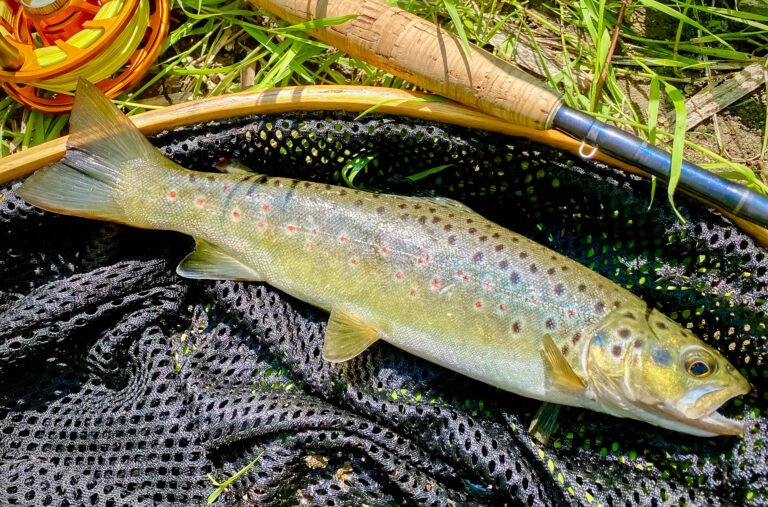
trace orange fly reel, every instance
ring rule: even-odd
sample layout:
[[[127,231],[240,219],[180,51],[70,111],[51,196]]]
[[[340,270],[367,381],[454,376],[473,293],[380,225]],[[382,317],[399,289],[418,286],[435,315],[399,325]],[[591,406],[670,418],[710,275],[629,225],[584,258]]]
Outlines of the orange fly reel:
[[[95,83],[108,97],[114,97],[136,82],[148,69],[159,53],[168,30],[170,15],[169,0],[18,0],[0,0],[0,82],[9,95],[27,106],[47,112],[61,113],[71,109],[73,99],[71,95],[79,77],[84,77]]]

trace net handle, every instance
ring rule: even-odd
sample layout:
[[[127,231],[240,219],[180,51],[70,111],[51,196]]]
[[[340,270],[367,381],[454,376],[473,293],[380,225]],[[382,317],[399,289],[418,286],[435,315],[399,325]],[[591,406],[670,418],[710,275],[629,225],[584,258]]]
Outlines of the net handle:
[[[250,2],[275,14],[291,23],[298,23],[357,14],[358,16],[343,23],[307,31],[313,36],[373,65],[421,87],[475,108],[518,125],[536,129],[550,129],[555,112],[561,103],[560,97],[541,82],[505,61],[473,45],[467,48],[458,37],[442,29],[438,25],[379,0],[249,0]]]

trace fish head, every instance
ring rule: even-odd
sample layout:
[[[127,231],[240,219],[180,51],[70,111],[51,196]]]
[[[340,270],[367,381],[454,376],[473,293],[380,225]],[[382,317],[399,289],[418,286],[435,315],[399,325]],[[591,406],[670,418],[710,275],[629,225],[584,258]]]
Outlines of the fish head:
[[[751,389],[750,384],[725,357],[678,324],[655,309],[649,310],[641,303],[634,308],[625,307],[615,310],[601,322],[593,336],[586,352],[584,369],[597,400],[608,412],[645,421],[655,425],[698,436],[731,435],[744,433],[743,423],[723,416],[716,411],[731,398],[748,393]]]

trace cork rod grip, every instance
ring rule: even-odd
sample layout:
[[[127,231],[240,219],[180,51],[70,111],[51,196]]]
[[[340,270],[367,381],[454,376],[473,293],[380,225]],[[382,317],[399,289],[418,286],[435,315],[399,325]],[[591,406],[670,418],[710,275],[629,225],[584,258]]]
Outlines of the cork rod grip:
[[[355,14],[359,16],[344,23],[310,31],[313,36],[371,64],[421,87],[518,125],[536,129],[549,129],[561,99],[542,83],[506,62],[475,46],[471,46],[471,59],[461,40],[433,23],[379,0],[248,0],[255,4],[292,23]]]

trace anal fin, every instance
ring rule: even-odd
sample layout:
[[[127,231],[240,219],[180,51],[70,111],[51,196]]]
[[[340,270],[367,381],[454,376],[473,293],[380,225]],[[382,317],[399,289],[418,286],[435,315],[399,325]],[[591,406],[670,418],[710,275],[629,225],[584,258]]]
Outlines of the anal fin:
[[[380,333],[375,329],[371,327],[355,315],[339,307],[334,307],[331,312],[326,331],[323,348],[323,356],[325,360],[332,362],[343,362],[355,357],[364,351],[380,338]]]
[[[186,278],[199,279],[228,280],[245,280],[256,281],[262,279],[256,271],[236,259],[216,246],[206,241],[196,238],[196,249],[181,261],[176,270],[179,275]]]
[[[582,390],[587,387],[584,383],[575,373],[565,359],[549,334],[546,334],[543,339],[545,365],[550,376],[555,383],[568,388],[578,390]]]

